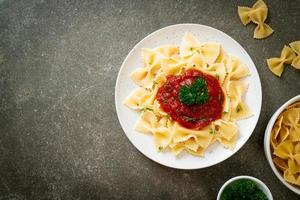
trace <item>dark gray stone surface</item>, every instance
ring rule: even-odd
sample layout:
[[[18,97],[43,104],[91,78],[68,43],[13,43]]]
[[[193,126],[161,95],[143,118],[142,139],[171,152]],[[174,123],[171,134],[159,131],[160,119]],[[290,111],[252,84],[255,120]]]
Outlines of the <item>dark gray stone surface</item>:
[[[283,186],[270,169],[264,156],[263,145],[264,130],[271,115],[283,102],[300,93],[300,72],[288,66],[281,79],[276,77],[267,70],[265,59],[272,56],[278,56],[284,44],[300,39],[300,1],[268,1],[269,11],[268,23],[276,32],[266,40],[256,40],[252,38],[254,24],[243,27],[237,15],[237,5],[250,5],[255,1],[170,1],[147,1],[41,0],[0,0],[0,199],[146,199],[215,199],[219,189],[224,182],[231,177],[244,174],[256,176],[268,185],[276,199],[299,199],[299,197]],[[160,28],[174,24],[187,22],[209,25],[225,32],[241,43],[250,55],[256,65],[261,78],[263,93],[263,102],[261,115],[255,131],[244,147],[236,154],[222,163],[206,169],[189,171],[170,169],[153,162],[138,152],[125,136],[119,124],[114,107],[114,89],[117,73],[123,60],[132,47],[148,34]]]

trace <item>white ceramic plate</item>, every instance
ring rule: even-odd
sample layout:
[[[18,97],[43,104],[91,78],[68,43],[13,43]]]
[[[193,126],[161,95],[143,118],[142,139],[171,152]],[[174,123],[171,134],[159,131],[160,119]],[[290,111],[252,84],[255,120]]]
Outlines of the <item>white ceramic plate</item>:
[[[197,169],[211,166],[223,161],[231,156],[239,150],[246,142],[251,135],[255,127],[258,120],[261,108],[261,104],[262,96],[260,79],[255,66],[250,57],[240,44],[223,32],[208,26],[193,24],[179,24],[163,28],[152,33],[139,42],[130,52],[124,61],[118,75],[115,88],[115,101],[117,113],[120,123],[125,133],[134,146],[142,153],[149,158],[163,165],[174,168],[185,169]],[[155,148],[152,135],[147,135],[137,132],[133,128],[138,118],[138,113],[128,108],[122,104],[123,100],[138,87],[129,79],[129,74],[136,69],[142,66],[141,53],[141,48],[154,48],[166,44],[175,44],[179,45],[185,32],[189,32],[196,36],[202,42],[214,41],[220,43],[227,53],[235,55],[247,65],[252,75],[245,79],[250,84],[245,99],[253,113],[252,117],[247,119],[238,121],[239,131],[239,135],[235,149],[233,151],[223,148],[221,144],[217,143],[211,146],[206,150],[205,157],[196,157],[184,152],[180,155],[176,157],[169,151],[161,153]]]

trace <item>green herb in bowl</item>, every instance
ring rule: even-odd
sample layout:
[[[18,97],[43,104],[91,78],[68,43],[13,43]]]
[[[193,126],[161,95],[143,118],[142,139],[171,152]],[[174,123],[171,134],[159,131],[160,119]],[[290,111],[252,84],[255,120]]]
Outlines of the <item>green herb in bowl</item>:
[[[268,198],[264,192],[258,188],[258,187],[254,181],[247,179],[241,179],[233,182],[226,187],[222,193],[221,196],[220,200],[268,200]]]

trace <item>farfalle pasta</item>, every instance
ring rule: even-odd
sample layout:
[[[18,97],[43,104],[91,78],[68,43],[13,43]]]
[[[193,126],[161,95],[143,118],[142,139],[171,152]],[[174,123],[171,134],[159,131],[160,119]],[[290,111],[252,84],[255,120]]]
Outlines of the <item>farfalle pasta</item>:
[[[279,115],[273,127],[271,134],[271,142],[272,158],[275,165],[283,174],[284,179],[288,182],[296,185],[300,186],[300,100],[291,105]]]
[[[214,42],[200,43],[196,37],[189,33],[186,33],[179,47],[174,45],[167,45],[151,49],[142,49],[142,53],[143,67],[139,68],[130,74],[131,79],[139,86],[136,90],[125,99],[123,103],[128,107],[135,110],[139,113],[139,118],[134,128],[139,132],[153,135],[155,147],[160,151],[168,149],[174,154],[177,155],[184,151],[196,156],[204,156],[206,149],[215,142],[218,142],[226,148],[230,149],[234,149],[238,136],[238,127],[235,121],[252,116],[251,112],[244,99],[248,86],[242,79],[251,74],[246,65],[240,61],[237,57],[227,54],[219,43]]]
[[[240,18],[243,25],[246,25],[251,21],[257,25],[254,31],[254,38],[259,39],[265,38],[271,35],[274,31],[269,25],[264,22],[267,18],[268,12],[268,8],[266,4],[262,0],[258,0],[252,7],[253,8],[242,6],[238,6],[238,13]]]
[[[276,75],[280,77],[284,69],[284,64],[291,64],[294,58],[295,58],[295,54],[291,48],[285,45],[281,53],[281,56],[278,58],[271,58],[267,59],[267,63],[270,70]]]
[[[280,77],[284,70],[284,64],[289,64],[295,68],[296,69],[300,69],[300,41],[296,41],[289,43],[290,47],[289,47],[285,45],[281,53],[281,56],[278,58],[271,58],[267,59],[267,65],[271,72]]]
[[[289,44],[293,51],[295,52],[296,56],[293,60],[291,64],[294,68],[299,69],[300,69],[300,41],[295,41]]]

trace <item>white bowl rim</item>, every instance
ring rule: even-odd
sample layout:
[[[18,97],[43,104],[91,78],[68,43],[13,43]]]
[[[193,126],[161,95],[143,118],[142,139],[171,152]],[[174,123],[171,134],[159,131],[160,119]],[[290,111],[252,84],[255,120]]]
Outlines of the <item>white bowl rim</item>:
[[[241,148],[245,145],[252,135],[258,123],[261,114],[262,104],[262,87],[259,72],[258,74],[257,68],[251,57],[241,44],[234,39],[226,33],[220,30],[210,26],[201,24],[193,23],[180,23],[176,24],[173,24],[159,29],[149,34],[137,43],[131,50],[125,58],[118,73],[115,85],[115,92],[114,90],[115,98],[115,107],[117,115],[120,123],[119,115],[119,111],[117,105],[117,98],[118,100],[117,91],[117,86],[119,81],[119,77],[123,68],[124,64],[131,54],[136,47],[145,40],[158,32],[172,27],[181,26],[199,26],[207,28],[215,31],[220,32],[232,40],[245,51],[248,56],[249,56],[250,60],[255,67],[254,66],[254,70],[257,74],[259,83],[260,98],[258,114],[255,124],[244,142],[234,153],[220,161],[216,163],[202,167],[194,167],[184,168],[176,166],[167,165],[160,162],[159,161],[148,156],[134,145],[134,144],[128,136],[129,135],[125,134],[126,136],[129,140],[135,147],[138,151],[151,160],[160,164],[164,166],[176,169],[189,170],[201,169],[210,167],[214,165],[216,165],[228,159],[238,152]],[[123,132],[124,130],[122,125],[120,122]]]
[[[280,113],[287,107],[293,103],[299,100],[300,100],[300,95],[297,95],[284,103],[280,108],[278,108],[269,121],[269,122],[266,128],[264,139],[264,147],[265,155],[272,170],[280,181],[288,188],[297,194],[300,195],[300,189],[299,189],[285,181],[280,173],[279,173],[272,160],[270,146],[270,139],[271,131],[276,120]]]
[[[223,192],[226,187],[227,186],[231,183],[237,180],[244,179],[248,179],[253,181],[257,184],[258,184],[264,188],[266,192],[264,192],[268,198],[269,200],[273,200],[273,198],[272,194],[266,184],[257,178],[256,178],[252,176],[245,175],[241,175],[239,176],[233,177],[228,180],[223,184],[218,193],[217,200],[220,200],[222,192]]]

